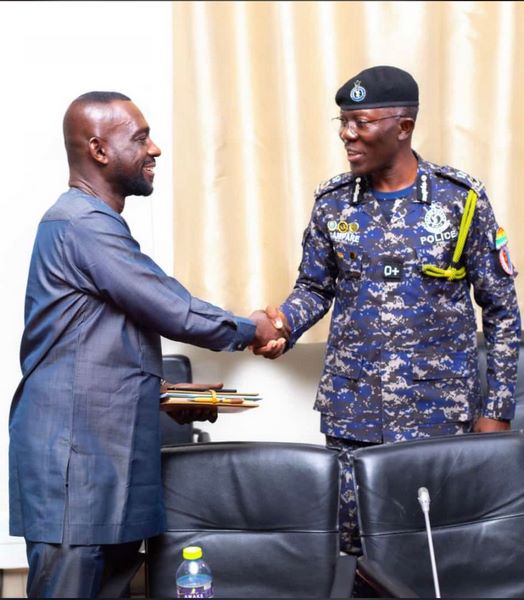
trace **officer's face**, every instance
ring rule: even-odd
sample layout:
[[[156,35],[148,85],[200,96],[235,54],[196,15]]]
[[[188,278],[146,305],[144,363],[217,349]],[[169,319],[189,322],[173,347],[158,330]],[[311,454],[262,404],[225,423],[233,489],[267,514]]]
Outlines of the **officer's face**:
[[[400,148],[400,143],[401,128],[399,123],[401,118],[397,108],[382,108],[362,110],[341,111],[339,135],[344,144],[352,172],[356,175],[370,175],[383,172],[393,167]]]

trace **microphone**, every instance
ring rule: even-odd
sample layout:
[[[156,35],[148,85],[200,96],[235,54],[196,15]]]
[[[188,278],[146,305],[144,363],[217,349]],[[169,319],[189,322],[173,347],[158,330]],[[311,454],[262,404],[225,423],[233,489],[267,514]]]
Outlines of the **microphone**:
[[[420,487],[418,490],[418,500],[424,513],[429,513],[430,499],[429,493],[426,487]]]
[[[441,598],[437,571],[432,539],[431,528],[429,519],[430,497],[429,492],[426,487],[420,487],[418,490],[418,500],[424,515],[429,548],[432,571],[436,598]]]

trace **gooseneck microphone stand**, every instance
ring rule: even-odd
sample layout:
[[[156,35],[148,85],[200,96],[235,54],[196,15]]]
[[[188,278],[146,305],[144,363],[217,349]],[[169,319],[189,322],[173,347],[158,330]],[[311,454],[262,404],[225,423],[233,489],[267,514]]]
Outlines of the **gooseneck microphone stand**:
[[[424,487],[420,487],[418,490],[418,499],[424,515],[429,548],[432,571],[436,598],[441,598],[437,571],[433,545],[429,514],[430,498],[428,490]]]

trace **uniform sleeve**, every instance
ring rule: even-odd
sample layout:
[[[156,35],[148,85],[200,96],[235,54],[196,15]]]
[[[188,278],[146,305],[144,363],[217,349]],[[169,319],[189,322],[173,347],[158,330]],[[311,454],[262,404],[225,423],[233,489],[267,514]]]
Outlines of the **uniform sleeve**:
[[[214,350],[243,350],[252,340],[255,333],[254,323],[195,297],[177,280],[169,276],[149,257],[140,251],[139,245],[120,221],[105,214],[93,212],[74,221],[69,226],[64,242],[64,268],[73,285],[87,294],[93,294],[111,302],[142,327],[155,331],[164,337]]]
[[[481,193],[478,199],[474,217],[468,236],[465,252],[467,275],[472,286],[475,300],[482,310],[482,322],[487,354],[487,385],[488,393],[482,408],[482,416],[495,419],[513,419],[515,407],[515,391],[521,334],[521,323],[513,275],[507,273],[501,265],[500,252],[496,242],[498,226],[490,203],[485,193]],[[509,252],[506,242],[505,249]]]
[[[321,203],[317,200],[309,223],[304,233],[302,244],[302,258],[299,268],[299,274],[292,292],[282,304],[280,308],[287,318],[291,328],[291,332],[288,348],[292,347],[303,333],[311,327],[326,314],[330,307],[335,294],[338,267],[334,257],[332,244],[326,229],[323,225]]]

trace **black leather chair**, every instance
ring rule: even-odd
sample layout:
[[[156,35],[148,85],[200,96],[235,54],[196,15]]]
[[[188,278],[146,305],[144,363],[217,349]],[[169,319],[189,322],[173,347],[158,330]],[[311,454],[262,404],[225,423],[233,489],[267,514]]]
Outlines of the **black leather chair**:
[[[205,442],[210,441],[210,437],[208,433],[196,427],[191,423],[185,424],[179,424],[166,413],[160,412],[161,446],[169,446],[194,442]],[[192,370],[190,360],[187,356],[180,354],[167,354],[163,356],[163,369],[164,379],[171,383],[192,383]]]
[[[176,591],[175,571],[182,558],[182,547],[199,544],[213,573],[215,597],[243,598],[306,597],[350,597],[353,583],[355,558],[339,554],[338,527],[339,465],[336,453],[321,446],[306,444],[267,442],[211,442],[162,449],[164,487],[168,526],[167,532],[146,542],[146,588],[148,597],[173,597]]]
[[[524,339],[521,341],[519,358],[517,382],[515,395],[516,405],[515,417],[512,421],[512,429],[519,430],[524,430]],[[477,335],[477,340],[479,352],[479,368],[481,375],[481,388],[484,395],[486,394],[486,382],[485,378],[486,368],[486,351],[483,334],[479,332]]]
[[[426,486],[430,495],[430,519],[434,551],[441,595],[447,598],[497,598],[524,597],[524,435],[520,430],[500,433],[459,435],[409,441],[361,449],[354,453],[354,466],[363,554],[358,560],[357,573],[374,588],[380,597],[435,597],[435,592],[424,515],[418,500],[418,488]]]

